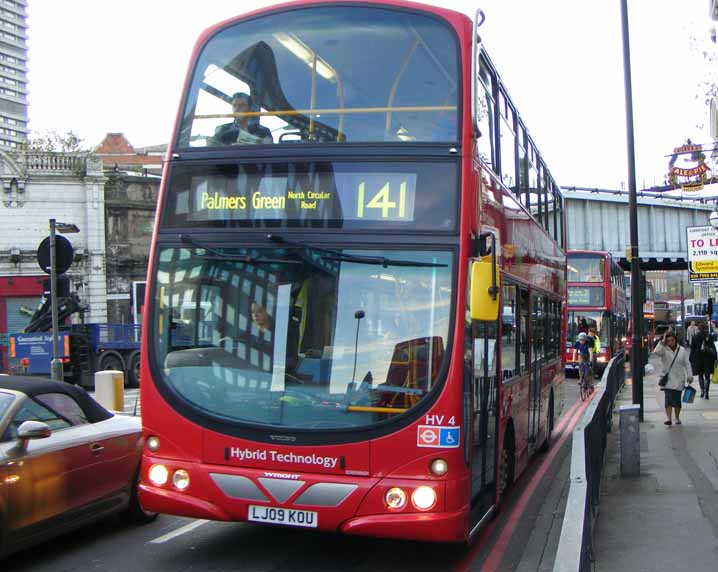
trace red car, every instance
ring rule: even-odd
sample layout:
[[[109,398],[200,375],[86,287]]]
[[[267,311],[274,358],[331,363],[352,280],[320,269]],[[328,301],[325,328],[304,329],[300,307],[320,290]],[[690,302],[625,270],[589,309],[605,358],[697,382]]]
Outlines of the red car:
[[[142,445],[141,423],[138,417],[114,414],[103,408],[81,388],[62,382],[23,376],[0,376],[0,555],[16,551],[114,513],[122,513],[129,522],[142,523],[154,520],[157,515],[143,510],[137,495],[137,483]]]

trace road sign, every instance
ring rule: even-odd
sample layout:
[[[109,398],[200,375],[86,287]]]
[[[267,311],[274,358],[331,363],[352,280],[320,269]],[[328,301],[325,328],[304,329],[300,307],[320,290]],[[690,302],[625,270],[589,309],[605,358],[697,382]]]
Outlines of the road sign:
[[[718,230],[710,226],[700,226],[696,227],[687,227],[687,240],[688,258],[689,280],[692,282],[709,282],[718,281]]]
[[[65,273],[72,264],[74,255],[73,248],[69,240],[63,236],[58,234],[56,237],[56,273],[59,275]],[[40,244],[37,251],[37,257],[38,263],[42,270],[50,275],[50,238],[48,235]]]

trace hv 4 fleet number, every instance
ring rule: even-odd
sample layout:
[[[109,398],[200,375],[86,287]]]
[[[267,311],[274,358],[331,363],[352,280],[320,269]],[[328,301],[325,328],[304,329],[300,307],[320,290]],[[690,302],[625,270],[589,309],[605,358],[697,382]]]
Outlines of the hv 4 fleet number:
[[[313,511],[290,509],[252,505],[248,505],[248,521],[280,524],[292,526],[315,528],[318,524],[318,516],[317,512]]]

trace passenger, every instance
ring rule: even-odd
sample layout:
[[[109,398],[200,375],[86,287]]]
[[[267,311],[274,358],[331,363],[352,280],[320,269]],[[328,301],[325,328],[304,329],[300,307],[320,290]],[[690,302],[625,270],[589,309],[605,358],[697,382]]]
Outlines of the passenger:
[[[239,91],[232,96],[232,108],[236,118],[230,123],[221,125],[216,128],[213,140],[215,144],[227,145],[242,144],[269,144],[273,143],[271,131],[258,123],[258,118],[249,116],[244,114],[254,111],[254,104],[250,95]]]

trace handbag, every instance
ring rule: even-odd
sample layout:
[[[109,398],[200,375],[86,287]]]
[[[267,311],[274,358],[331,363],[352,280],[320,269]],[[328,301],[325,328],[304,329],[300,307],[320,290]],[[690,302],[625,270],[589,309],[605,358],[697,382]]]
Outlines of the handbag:
[[[660,377],[658,384],[661,387],[665,387],[668,382],[670,370],[671,370],[675,361],[680,350],[680,347],[677,347],[675,352],[674,357],[668,369],[665,374]]]
[[[684,390],[682,398],[683,403],[689,403],[687,404],[693,403],[696,394],[696,390],[693,387],[689,385]]]

